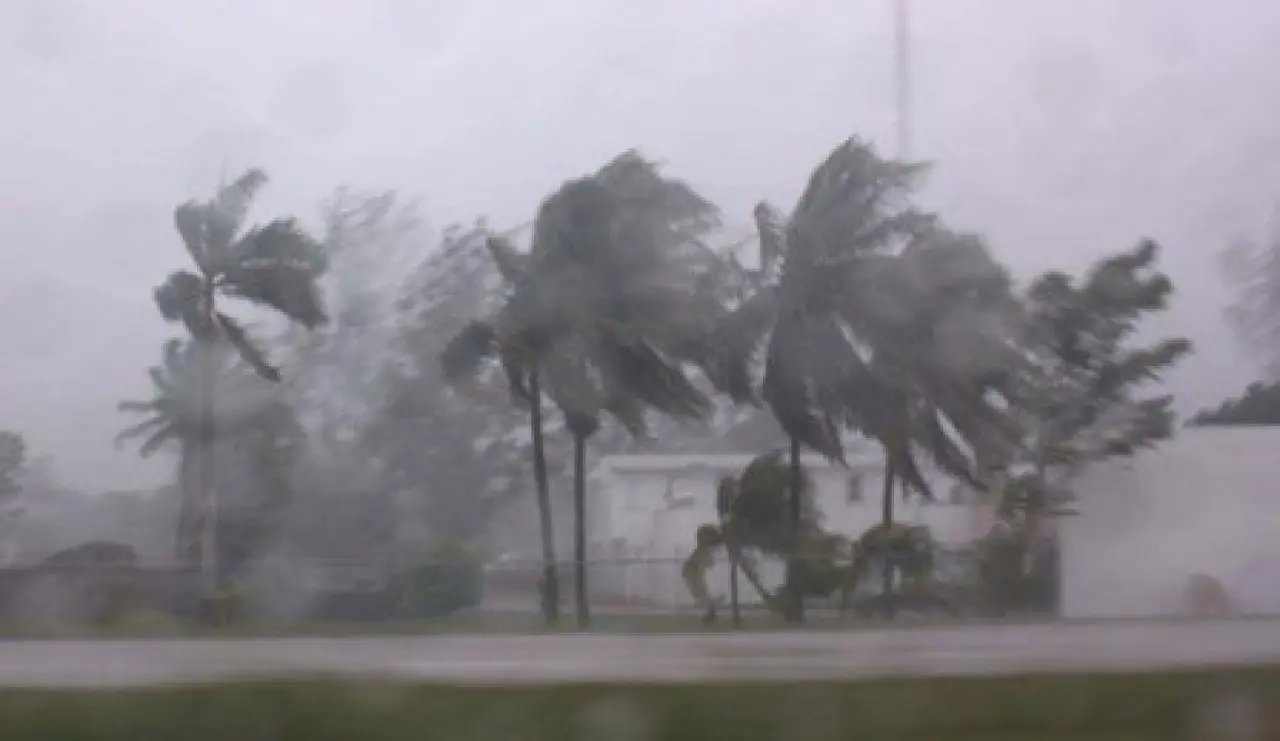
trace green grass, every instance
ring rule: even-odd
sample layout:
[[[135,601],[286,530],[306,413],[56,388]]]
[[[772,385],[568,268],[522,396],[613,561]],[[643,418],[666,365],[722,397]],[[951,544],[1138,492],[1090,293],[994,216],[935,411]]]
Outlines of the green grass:
[[[1280,732],[1280,668],[1145,674],[1013,677],[982,679],[929,679],[790,684],[604,684],[473,688],[388,682],[264,682],[148,689],[87,691],[17,690],[0,692],[0,731],[5,739],[52,741],[388,741],[427,740],[562,741],[579,738],[606,741],[815,741],[859,739],[965,739],[998,741],[1236,739],[1240,717],[1215,719],[1206,713],[1223,698],[1242,699],[1255,713],[1264,740]]]

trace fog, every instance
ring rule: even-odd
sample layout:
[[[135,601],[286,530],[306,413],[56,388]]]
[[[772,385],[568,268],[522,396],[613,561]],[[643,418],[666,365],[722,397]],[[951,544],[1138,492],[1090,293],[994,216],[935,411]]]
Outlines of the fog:
[[[525,2],[199,0],[164,4],[145,0],[0,0],[0,200],[5,206],[0,224],[0,323],[8,347],[0,376],[4,426],[25,432],[37,452],[54,456],[66,481],[95,490],[154,484],[172,473],[166,460],[143,464],[132,451],[113,451],[117,400],[138,395],[161,340],[176,333],[157,318],[149,291],[186,258],[170,224],[176,202],[207,195],[223,176],[259,164],[274,176],[259,208],[318,219],[318,203],[338,185],[395,189],[424,199],[426,217],[436,226],[486,213],[496,224],[524,222],[544,192],[630,146],[662,159],[746,225],[755,199],[790,204],[814,160],[850,132],[892,146],[891,10],[888,2],[532,0]],[[980,230],[1021,276],[1050,265],[1077,267],[1146,235],[1161,239],[1180,297],[1162,323],[1192,337],[1199,350],[1171,379],[1183,408],[1203,406],[1234,392],[1252,373],[1224,332],[1216,253],[1235,233],[1260,231],[1280,188],[1280,67],[1273,63],[1280,7],[1258,0],[1098,0],[1051,3],[1020,0],[921,1],[913,3],[913,155],[938,163],[925,197],[959,227]]]

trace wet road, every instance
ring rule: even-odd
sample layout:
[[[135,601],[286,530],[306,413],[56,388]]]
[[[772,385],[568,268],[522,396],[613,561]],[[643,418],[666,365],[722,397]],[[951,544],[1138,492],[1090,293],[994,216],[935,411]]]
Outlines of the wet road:
[[[576,681],[794,680],[917,675],[973,675],[1052,671],[1160,668],[1231,664],[1280,664],[1280,620],[1237,620],[1212,622],[1088,623],[911,628],[835,632],[662,635],[456,636],[220,640],[0,641],[0,684],[10,686],[114,686],[227,679],[323,675],[344,677],[387,676],[465,683]]]

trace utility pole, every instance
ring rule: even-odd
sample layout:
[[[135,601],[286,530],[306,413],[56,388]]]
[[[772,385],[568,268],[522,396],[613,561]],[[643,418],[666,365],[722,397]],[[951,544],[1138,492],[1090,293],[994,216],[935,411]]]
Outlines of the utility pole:
[[[910,125],[911,105],[910,86],[911,82],[910,65],[908,0],[892,0],[894,4],[895,58],[895,91],[896,97],[897,159],[907,159],[910,155]]]

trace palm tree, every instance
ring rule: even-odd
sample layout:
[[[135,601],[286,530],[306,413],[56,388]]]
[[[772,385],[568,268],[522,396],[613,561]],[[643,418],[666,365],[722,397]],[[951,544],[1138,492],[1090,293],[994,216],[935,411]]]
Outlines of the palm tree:
[[[793,551],[798,550],[793,541],[794,530],[791,511],[791,471],[780,450],[756,456],[738,476],[725,476],[718,484],[716,493],[717,525],[705,524],[699,527],[695,535],[696,548],[683,564],[682,575],[692,596],[704,606],[704,622],[715,622],[716,611],[706,583],[706,574],[713,565],[716,551],[723,549],[728,557],[732,580],[739,570],[768,607],[786,613],[785,603],[767,590],[759,576],[753,551],[771,557],[790,558]],[[812,483],[802,469],[800,533],[802,541],[811,544],[826,542],[830,536],[821,528],[817,510],[812,504]],[[737,612],[736,597],[731,593],[732,607]]]
[[[708,364],[705,343],[720,306],[699,289],[687,265],[702,249],[696,240],[718,223],[715,208],[683,183],[663,177],[655,164],[629,150],[590,176],[567,182],[542,203],[535,221],[532,248],[525,256],[498,239],[490,242],[492,254],[512,287],[508,302],[491,322],[474,324],[464,331],[447,360],[454,378],[473,373],[485,357],[499,357],[514,394],[538,410],[543,386],[562,413],[573,440],[576,611],[580,628],[589,625],[586,567],[586,443],[599,428],[601,414],[608,415],[635,437],[646,435],[646,410],[684,418],[701,418],[711,410],[710,398],[687,375],[686,363]],[[535,457],[541,443],[535,432]]]
[[[199,462],[213,455],[213,446],[220,441],[235,440],[252,455],[255,472],[279,502],[288,489],[283,478],[302,433],[290,408],[273,388],[256,374],[253,369],[226,352],[203,356],[192,341],[173,339],[164,344],[162,363],[149,369],[153,393],[151,398],[119,402],[119,411],[146,416],[117,435],[116,445],[139,440],[139,453],[145,459],[166,448],[178,447],[178,473],[181,504],[174,549],[181,562],[197,562],[200,556],[200,534],[207,525],[208,503],[199,497]],[[214,393],[225,401],[214,411],[201,403],[202,363],[212,373]]]
[[[219,297],[236,297],[273,310],[310,330],[328,321],[320,300],[317,280],[326,267],[323,249],[288,216],[246,229],[244,225],[253,197],[268,180],[264,171],[253,168],[222,188],[207,202],[188,201],[175,208],[175,225],[194,263],[195,270],[175,270],[153,294],[161,315],[168,321],[181,321],[195,341],[195,351],[209,358],[197,361],[199,406],[211,410],[216,346],[226,340],[262,378],[278,382],[281,373],[271,365],[240,323],[218,309]],[[214,542],[216,525],[216,507],[211,468],[197,454],[195,464],[200,472],[191,479],[212,515],[207,522],[207,541]],[[212,440],[211,413],[204,413],[200,438],[205,441]],[[214,584],[219,582],[215,563],[205,563]]]
[[[749,368],[760,345],[765,345],[762,395],[790,439],[792,550],[788,566],[788,620],[803,619],[801,540],[801,448],[808,447],[832,460],[843,461],[842,429],[854,429],[879,442],[886,452],[885,519],[891,523],[894,482],[930,497],[915,451],[921,444],[948,470],[973,482],[977,476],[939,418],[944,412],[961,432],[981,441],[994,436],[980,430],[990,411],[981,400],[989,364],[1004,358],[999,353],[982,357],[954,320],[942,332],[940,324],[972,313],[949,316],[944,312],[990,279],[991,261],[956,259],[946,250],[959,245],[966,257],[982,244],[942,232],[931,217],[912,208],[907,197],[924,169],[919,165],[882,160],[868,144],[852,138],[838,146],[815,170],[791,215],[785,219],[766,203],[755,211],[761,254],[759,287],[724,323],[717,337],[723,383],[738,401],[757,400]],[[935,288],[956,299],[947,304],[930,294]],[[952,272],[933,270],[936,258]],[[932,395],[926,398],[917,393],[926,386]]]
[[[516,345],[517,338],[510,333],[501,336],[507,344],[501,344],[497,326],[510,326],[518,309],[515,296],[539,290],[529,273],[527,256],[520,254],[503,237],[491,236],[485,240],[486,247],[507,287],[509,296],[493,317],[472,321],[449,340],[441,354],[442,372],[447,382],[456,385],[478,378],[487,359],[498,355],[513,399],[529,407],[531,450],[542,549],[543,571],[539,583],[540,604],[546,626],[555,627],[559,622],[559,583],[544,440],[541,375],[536,364],[524,368],[516,359],[526,354],[527,350]]]

